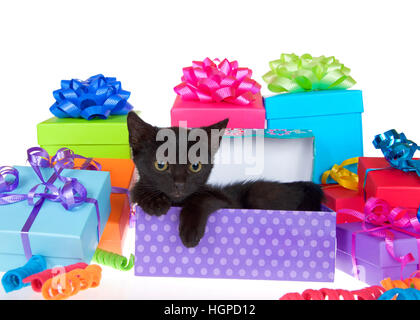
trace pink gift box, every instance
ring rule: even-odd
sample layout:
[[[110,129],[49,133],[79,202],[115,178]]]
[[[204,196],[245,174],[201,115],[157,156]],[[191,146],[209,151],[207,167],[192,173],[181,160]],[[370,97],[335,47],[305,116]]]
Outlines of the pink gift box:
[[[258,93],[254,101],[247,105],[241,105],[224,102],[217,103],[213,102],[208,103],[196,101],[189,101],[183,100],[178,94],[171,110],[171,126],[180,126],[179,121],[187,121],[186,125],[181,125],[192,128],[195,127],[207,126],[229,118],[228,128],[250,128],[261,129],[265,128],[265,110],[260,92]]]

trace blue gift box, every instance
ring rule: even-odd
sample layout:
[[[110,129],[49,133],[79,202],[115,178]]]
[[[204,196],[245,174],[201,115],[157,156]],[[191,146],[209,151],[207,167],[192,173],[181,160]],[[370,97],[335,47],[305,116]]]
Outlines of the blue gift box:
[[[95,205],[91,203],[85,203],[70,210],[65,210],[61,203],[45,200],[33,224],[28,233],[31,250],[33,255],[43,255],[46,259],[48,269],[57,266],[64,266],[79,262],[90,263],[98,244],[97,235],[97,216]],[[21,236],[21,230],[33,208],[26,200],[12,204],[0,205],[0,271],[6,271],[24,265],[27,260],[25,256]],[[109,172],[85,170],[75,170],[67,169],[62,171],[61,176],[76,178],[87,190],[87,197],[97,199],[100,215],[100,235],[102,233],[111,211],[110,203],[111,185]],[[27,194],[31,188],[41,182],[31,167],[15,166],[19,173],[19,185],[11,194]],[[41,168],[42,176],[49,177],[55,171],[51,168]],[[58,187],[64,184],[58,180],[53,184]]]
[[[362,92],[358,90],[327,90],[299,93],[287,93],[263,98],[266,110],[267,129],[276,128],[311,129],[315,136],[315,157],[313,181],[321,184],[321,177],[323,172],[330,169],[334,164],[338,164],[349,158],[363,156],[363,143],[361,114],[363,110]]]

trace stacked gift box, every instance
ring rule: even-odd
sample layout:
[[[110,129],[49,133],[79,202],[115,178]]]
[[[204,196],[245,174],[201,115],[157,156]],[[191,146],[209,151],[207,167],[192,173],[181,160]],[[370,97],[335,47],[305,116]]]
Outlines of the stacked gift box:
[[[123,90],[119,81],[115,78],[96,75],[84,81],[75,79],[62,81],[60,89],[53,92],[55,102],[49,109],[56,116],[38,124],[38,141],[41,147],[28,149],[28,167],[16,166],[12,167],[4,166],[0,168],[0,211],[3,217],[0,221],[0,270],[5,271],[22,266],[32,256],[42,256],[45,260],[45,268],[91,262],[97,249],[121,255],[129,223],[130,207],[128,191],[134,176],[134,165],[130,157],[126,120],[128,111],[134,109],[127,100],[131,93]]]
[[[350,89],[355,83],[348,68],[333,57],[284,54],[269,63],[270,71],[263,76],[270,94],[262,95],[260,84],[253,79],[251,69],[240,67],[237,61],[203,59],[183,69],[181,81],[175,88],[176,97],[171,110],[171,125],[192,128],[206,126],[230,118],[208,183],[222,184],[248,179],[264,179],[284,182],[311,181],[322,184],[325,196],[323,210],[318,212],[245,209],[221,209],[210,215],[204,236],[195,248],[186,248],[179,239],[178,229],[180,208],[172,207],[165,216],[150,216],[129,201],[129,190],[137,180],[128,140],[127,113],[133,108],[128,101],[131,92],[123,90],[116,78],[97,75],[85,80],[62,80],[60,89],[53,92],[56,102],[49,108],[55,117],[37,124],[39,147],[28,149],[29,167],[0,167],[0,250],[0,271],[6,271],[23,265],[33,256],[45,256],[46,267],[96,261],[106,262],[101,253],[106,252],[121,256],[129,222],[135,222],[135,276],[226,278],[333,282],[336,267],[370,284],[377,285],[384,278],[406,278],[418,268],[420,229],[416,215],[420,215],[420,166],[412,156],[419,147],[394,129],[374,138],[374,146],[383,152],[383,157],[363,157],[362,121],[363,103],[361,91]],[[234,164],[233,155],[251,153],[255,166],[252,171],[245,159]],[[238,139],[243,139],[242,150],[236,150]]]
[[[326,207],[321,212],[221,209],[210,216],[204,237],[195,248],[184,248],[178,235],[179,208],[173,207],[166,216],[150,217],[138,207],[136,231],[136,257],[135,274],[141,276],[167,276],[286,280],[303,281],[333,281],[335,264],[335,233],[336,213]],[[201,61],[194,61],[192,65],[183,69],[182,82],[174,88],[177,95],[171,111],[171,122],[173,126],[202,127],[230,118],[220,148],[215,157],[216,161],[209,179],[209,183],[223,184],[246,179],[263,179],[279,181],[311,181],[318,174],[317,159],[317,137],[312,128],[304,126],[266,125],[270,120],[266,100],[261,97],[260,86],[252,77],[252,70],[239,66],[237,61],[205,59]],[[360,120],[361,104],[360,92],[350,98],[348,113],[358,113]],[[234,162],[234,155],[243,154],[244,149],[253,154],[255,169],[251,171],[245,160]],[[235,150],[236,141],[243,138],[242,150]],[[344,160],[352,152],[339,155],[338,159]],[[362,152],[361,144],[358,149],[357,157]]]
[[[410,218],[420,204],[418,194],[420,184],[419,177],[413,172],[405,172],[397,169],[369,172],[369,168],[381,168],[390,166],[385,158],[363,158],[363,144],[361,115],[363,111],[362,91],[348,89],[356,83],[349,74],[350,70],[333,57],[313,57],[309,55],[297,56],[293,54],[282,54],[280,59],[269,62],[270,70],[263,78],[268,84],[268,89],[274,93],[263,97],[265,112],[266,128],[273,130],[307,130],[313,133],[314,139],[313,149],[314,161],[312,171],[312,181],[324,184],[325,205],[337,213],[337,267],[351,274],[361,265],[365,265],[364,281],[373,284],[378,284],[378,279],[388,276],[396,277],[398,268],[403,263],[394,257],[408,255],[405,251],[413,249],[417,237],[403,233],[402,238],[410,238],[412,246],[405,247],[400,253],[400,243],[405,241],[396,236],[396,253],[393,258],[386,249],[385,239],[360,230],[366,217],[366,200],[372,197],[388,200],[391,206],[401,206],[412,208]],[[231,71],[230,64],[226,60],[216,66],[223,74],[222,79],[211,77],[218,72],[201,72],[216,67],[207,59],[202,62],[194,62],[192,67],[183,68],[183,82],[174,89],[178,95],[171,111],[172,125],[181,125],[193,127],[202,126],[230,117],[234,119],[227,127],[257,128],[258,124],[237,120],[236,114],[244,111],[243,106],[232,103],[238,97],[233,94],[224,101],[218,96],[218,92],[233,92],[241,82],[239,78],[227,91],[223,86],[223,77]],[[362,263],[358,263],[360,257],[351,252],[348,238],[353,239],[359,230],[362,238],[356,242]],[[397,275],[406,276],[417,267],[419,253],[415,253],[402,274]],[[248,119],[257,119],[253,103],[249,103]],[[140,274],[147,272],[143,261],[139,260]],[[213,182],[228,182],[222,173]],[[269,151],[265,158],[277,158],[275,151]],[[285,181],[289,178],[281,174],[274,179]],[[228,176],[232,169],[227,168],[223,171]],[[204,82],[211,82],[213,86],[200,85]],[[219,83],[215,84],[211,81],[203,80],[209,78]],[[369,218],[370,224],[378,222]],[[249,92],[249,98],[256,92]],[[367,262],[362,258],[368,256]],[[275,169],[283,167],[279,164]],[[195,276],[197,269],[193,267]],[[248,87],[256,88],[255,84]],[[225,109],[222,113],[221,104]],[[366,244],[364,239],[370,239]]]
[[[381,279],[390,278],[395,280],[408,278],[418,269],[419,261],[418,240],[420,236],[419,218],[420,214],[420,181],[418,161],[412,158],[414,153],[418,148],[415,143],[407,139],[403,133],[399,133],[394,130],[390,130],[382,134],[376,136],[373,141],[374,147],[383,151],[384,157],[360,157],[358,165],[358,194],[355,199],[364,198],[364,203],[362,209],[354,210],[344,207],[340,211],[358,218],[361,222],[337,225],[337,267],[369,284],[377,284]]]
[[[55,116],[37,125],[38,137],[38,144],[49,153],[55,153],[59,148],[66,147],[79,154],[89,157],[124,159],[130,159],[130,150],[128,142],[128,132],[126,123],[127,113],[133,108],[129,102],[130,92],[123,90],[119,81],[115,78],[96,75],[84,81],[74,79],[61,81],[61,88],[52,92],[56,101],[49,109]]]

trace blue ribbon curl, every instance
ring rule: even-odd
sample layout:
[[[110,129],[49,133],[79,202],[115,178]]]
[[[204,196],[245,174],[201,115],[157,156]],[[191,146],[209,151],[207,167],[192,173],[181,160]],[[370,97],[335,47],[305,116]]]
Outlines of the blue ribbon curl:
[[[373,144],[376,149],[380,149],[391,166],[397,169],[401,170],[405,172],[409,172],[413,171],[417,173],[420,178],[420,160],[413,160],[414,153],[418,150],[420,150],[420,148],[417,144],[412,141],[407,139],[404,133],[397,133],[397,130],[391,129],[382,134],[377,135],[374,137]]]
[[[420,160],[414,160],[412,159],[416,151],[420,149],[420,147],[414,142],[407,139],[404,133],[398,133],[394,128],[381,134],[375,135],[373,142],[374,147],[381,150],[385,158],[390,164],[394,168],[407,172],[416,172],[420,178]],[[365,187],[367,175],[369,171],[382,170],[388,168],[382,168],[380,169],[368,169],[365,174],[365,178],[363,188],[364,189]],[[417,218],[420,222],[420,206],[417,212]]]
[[[396,295],[396,300],[420,300],[420,291],[414,288],[400,289],[402,288],[394,288],[392,289],[387,291],[381,295],[378,299],[379,300],[390,300],[394,298]]]

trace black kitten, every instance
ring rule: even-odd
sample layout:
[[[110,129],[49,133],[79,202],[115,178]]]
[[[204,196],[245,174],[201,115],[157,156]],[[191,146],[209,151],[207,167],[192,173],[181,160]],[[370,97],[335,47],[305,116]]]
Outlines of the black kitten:
[[[221,208],[265,209],[280,210],[297,210],[320,211],[323,192],[319,186],[311,182],[304,182],[282,183],[262,180],[231,184],[226,186],[214,186],[205,184],[213,168],[212,160],[219,146],[221,138],[228,122],[228,118],[208,127],[203,127],[209,138],[202,142],[206,144],[207,155],[200,149],[196,152],[198,156],[208,156],[209,161],[185,162],[180,161],[197,142],[193,141],[186,142],[186,148],[182,146],[179,139],[180,135],[193,134],[195,129],[187,129],[176,127],[169,128],[174,132],[176,139],[170,143],[170,139],[162,141],[156,141],[159,129],[141,120],[135,112],[129,112],[127,120],[129,135],[129,140],[133,155],[133,159],[139,173],[140,178],[131,191],[131,200],[141,206],[144,211],[151,215],[159,216],[166,213],[171,206],[181,206],[179,231],[181,240],[186,247],[193,247],[197,245],[204,234],[208,216],[213,212]],[[175,161],[169,162],[156,158],[163,157],[157,151],[164,143],[176,153]],[[216,143],[211,143],[211,134],[217,129],[220,133],[217,137]],[[168,152],[163,155],[168,157]]]

